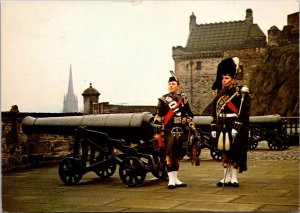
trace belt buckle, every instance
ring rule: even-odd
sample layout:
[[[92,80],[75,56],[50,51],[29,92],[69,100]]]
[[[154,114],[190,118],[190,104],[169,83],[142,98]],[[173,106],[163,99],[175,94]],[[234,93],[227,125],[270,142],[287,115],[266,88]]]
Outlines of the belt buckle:
[[[183,133],[183,131],[181,127],[173,127],[171,131],[171,133]]]
[[[226,118],[236,117],[238,116],[234,113],[220,113],[219,117]]]
[[[174,123],[181,123],[181,117],[174,117]]]

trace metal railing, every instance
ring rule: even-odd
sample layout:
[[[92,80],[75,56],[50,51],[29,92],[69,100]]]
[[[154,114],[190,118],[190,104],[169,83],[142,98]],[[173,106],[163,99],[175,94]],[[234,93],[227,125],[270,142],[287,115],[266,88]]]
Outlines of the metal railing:
[[[300,126],[299,125],[299,121],[300,117],[282,117],[283,130],[288,134],[291,135],[299,135]]]

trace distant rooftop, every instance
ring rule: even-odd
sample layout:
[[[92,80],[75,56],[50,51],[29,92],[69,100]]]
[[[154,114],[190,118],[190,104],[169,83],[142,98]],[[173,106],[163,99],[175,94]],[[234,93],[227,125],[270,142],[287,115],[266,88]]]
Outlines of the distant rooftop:
[[[266,45],[266,36],[257,24],[253,24],[252,10],[247,8],[246,13],[246,19],[242,21],[236,21],[202,24],[198,25],[196,22],[196,17],[193,13],[190,17],[190,32],[187,44],[185,49],[196,49],[201,51],[218,50],[225,50],[237,48],[248,48],[264,46]]]

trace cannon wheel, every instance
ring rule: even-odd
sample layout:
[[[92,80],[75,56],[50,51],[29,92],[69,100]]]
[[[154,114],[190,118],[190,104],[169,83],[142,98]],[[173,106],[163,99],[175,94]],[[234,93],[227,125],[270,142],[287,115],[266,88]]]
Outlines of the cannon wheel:
[[[157,178],[164,179],[166,179],[168,177],[167,173],[166,164],[164,160],[160,157],[159,156],[157,161],[156,159],[156,166],[154,171],[152,171],[153,176]]]
[[[107,178],[111,176],[115,173],[116,169],[116,164],[114,160],[109,160],[109,157],[105,155],[100,155],[96,157],[96,161],[99,162],[107,160],[106,164],[103,165],[103,167],[98,167],[94,170],[95,174],[102,178]]]
[[[82,172],[83,170],[80,160],[70,157],[63,159],[60,163],[58,169],[59,176],[62,181],[67,185],[74,185],[78,183],[81,180],[82,176]]]
[[[95,172],[99,177],[103,178],[107,178],[111,176],[115,173],[116,169],[116,164],[117,163],[113,162],[112,163],[108,165],[109,166],[103,168],[101,167],[102,168],[97,168],[95,171]]]
[[[218,150],[214,147],[212,147],[211,151],[210,149],[210,154],[212,158],[218,162],[222,161],[222,152]]]
[[[272,150],[281,150],[283,146],[282,145],[283,142],[282,142],[280,138],[276,137],[274,137],[268,141],[268,147]]]
[[[248,146],[249,150],[253,150],[257,148],[258,144],[258,141],[254,141],[250,142]]]
[[[289,136],[285,135],[284,134],[282,138],[281,138],[283,141],[283,149],[288,149],[290,146],[290,140]]]
[[[123,183],[129,186],[137,186],[142,184],[146,176],[145,166],[144,165],[141,161],[141,160],[135,157],[128,157],[124,159],[120,165],[119,172],[120,179],[121,179]]]

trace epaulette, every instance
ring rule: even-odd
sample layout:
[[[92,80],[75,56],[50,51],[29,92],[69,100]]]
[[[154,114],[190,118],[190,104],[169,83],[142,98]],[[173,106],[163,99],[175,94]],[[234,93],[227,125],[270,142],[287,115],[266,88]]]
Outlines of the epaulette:
[[[238,93],[240,94],[244,92],[249,93],[249,88],[247,86],[243,85],[238,85],[240,86],[236,86],[236,91],[240,92]]]
[[[250,91],[249,92],[249,87],[245,85],[243,86],[241,86],[241,92],[244,93],[249,93]]]
[[[167,103],[166,97],[167,99],[168,95],[169,94],[166,94],[164,95],[158,99],[161,100],[166,103]]]
[[[180,97],[181,95],[181,98],[183,98],[184,105],[185,104],[188,102],[188,99],[186,95],[184,94],[186,93],[181,93]]]

